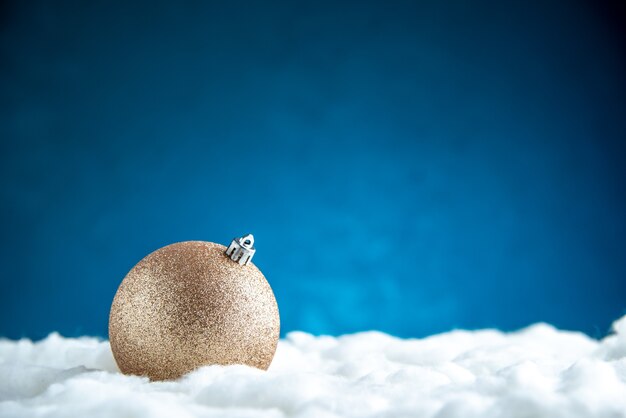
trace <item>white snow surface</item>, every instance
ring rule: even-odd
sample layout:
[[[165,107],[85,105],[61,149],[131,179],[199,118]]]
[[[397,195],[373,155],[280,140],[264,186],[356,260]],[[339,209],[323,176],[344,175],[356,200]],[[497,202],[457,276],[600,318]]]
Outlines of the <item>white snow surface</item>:
[[[464,331],[457,330],[421,339],[400,339],[378,332],[367,332],[337,337],[316,337],[300,332],[293,332],[280,342],[274,361],[267,372],[243,366],[210,366],[199,369],[176,381],[152,382],[143,377],[122,375],[116,367],[108,342],[89,337],[65,338],[55,333],[39,342],[0,340],[0,417],[7,417],[293,417],[458,417],[462,418],[483,417],[626,417],[626,316],[614,323],[614,333],[599,341],[580,333],[558,330],[548,324],[537,324],[513,333],[505,333],[495,330]]]

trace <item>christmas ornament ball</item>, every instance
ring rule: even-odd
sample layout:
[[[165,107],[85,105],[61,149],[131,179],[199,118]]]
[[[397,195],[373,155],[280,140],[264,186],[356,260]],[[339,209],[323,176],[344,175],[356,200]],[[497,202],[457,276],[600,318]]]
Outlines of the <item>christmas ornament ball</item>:
[[[113,300],[109,320],[109,336],[112,352],[121,371],[126,374],[147,376],[152,380],[166,380],[175,379],[201,366],[243,364],[265,370],[269,367],[275,352],[279,336],[279,316],[277,304],[271,288],[261,271],[249,261],[254,252],[252,235],[233,240],[230,248],[212,242],[194,241],[175,243],[159,249],[147,256],[131,269],[122,282]]]

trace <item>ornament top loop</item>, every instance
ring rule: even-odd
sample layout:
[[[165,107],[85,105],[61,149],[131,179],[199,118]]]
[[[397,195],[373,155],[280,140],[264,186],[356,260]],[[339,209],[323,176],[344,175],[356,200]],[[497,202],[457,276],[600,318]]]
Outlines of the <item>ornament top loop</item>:
[[[238,262],[241,265],[247,265],[254,255],[256,251],[254,247],[254,238],[252,234],[248,234],[244,236],[239,238],[234,238],[225,253],[228,256],[234,261]]]
[[[245,248],[249,249],[250,248],[254,248],[254,238],[252,234],[249,234],[241,238],[241,245]]]

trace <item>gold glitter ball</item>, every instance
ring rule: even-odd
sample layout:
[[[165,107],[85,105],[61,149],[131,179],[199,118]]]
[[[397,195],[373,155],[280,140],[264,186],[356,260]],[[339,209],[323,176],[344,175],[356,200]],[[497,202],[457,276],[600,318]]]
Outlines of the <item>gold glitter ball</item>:
[[[112,352],[121,371],[126,374],[147,376],[152,380],[166,380],[175,379],[201,366],[243,364],[266,370],[271,363],[278,343],[280,325],[278,308],[272,289],[261,272],[254,264],[240,265],[225,254],[226,246],[198,240],[173,244],[161,248],[142,259],[125,277],[114,298],[109,317],[109,335]]]

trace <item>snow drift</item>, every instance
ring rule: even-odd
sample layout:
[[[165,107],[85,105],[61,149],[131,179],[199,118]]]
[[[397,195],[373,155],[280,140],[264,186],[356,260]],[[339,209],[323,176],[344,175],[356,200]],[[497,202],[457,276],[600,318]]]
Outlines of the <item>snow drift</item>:
[[[626,320],[626,316],[614,324],[614,334],[598,341],[580,333],[558,330],[548,324],[537,324],[513,333],[505,333],[495,330],[465,331],[458,330],[422,339],[400,339],[375,331],[337,337],[316,337],[300,332],[293,332],[280,342],[275,359],[267,373],[243,366],[204,367],[176,381],[150,383],[147,378],[120,374],[113,359],[108,342],[86,337],[73,339],[54,334],[39,342],[0,340],[0,417],[44,417],[317,417],[514,417],[626,417]]]

